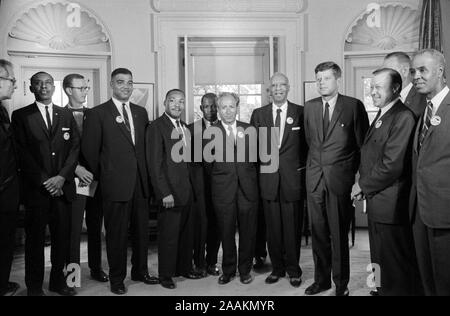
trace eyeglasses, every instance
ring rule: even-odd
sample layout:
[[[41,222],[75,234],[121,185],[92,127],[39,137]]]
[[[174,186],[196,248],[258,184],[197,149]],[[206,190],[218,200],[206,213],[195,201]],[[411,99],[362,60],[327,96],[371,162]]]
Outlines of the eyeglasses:
[[[0,77],[0,79],[4,80],[8,80],[8,81],[12,82],[13,85],[15,85],[17,81],[15,78]]]
[[[87,87],[88,86],[84,87],[69,87],[73,89],[78,89],[78,90],[86,92],[90,90],[91,88],[92,87]]]

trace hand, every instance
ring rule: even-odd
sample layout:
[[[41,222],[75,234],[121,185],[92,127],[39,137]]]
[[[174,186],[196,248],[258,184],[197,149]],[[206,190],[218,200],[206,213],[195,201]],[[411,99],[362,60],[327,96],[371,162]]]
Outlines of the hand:
[[[59,191],[62,191],[62,188],[65,182],[65,178],[59,175],[49,179],[43,183],[44,186],[47,191],[53,196],[59,194]]]
[[[77,166],[75,172],[76,176],[80,179],[80,187],[84,187],[91,184],[93,180],[93,174],[85,169],[83,166]]]
[[[351,195],[351,199],[353,200],[357,199],[358,200],[357,198],[358,196],[363,194],[362,189],[360,187],[358,182],[356,182],[353,186]]]
[[[173,208],[175,205],[175,203],[173,195],[170,195],[166,197],[161,201],[163,201],[163,205],[166,209]]]
[[[54,197],[60,197],[64,195],[62,188],[61,190],[60,190],[55,193],[51,193],[51,196]]]

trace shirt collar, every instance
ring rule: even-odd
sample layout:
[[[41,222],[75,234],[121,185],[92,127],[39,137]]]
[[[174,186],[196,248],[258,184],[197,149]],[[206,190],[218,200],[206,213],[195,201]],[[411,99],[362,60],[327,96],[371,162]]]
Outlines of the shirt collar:
[[[234,132],[235,131],[237,130],[237,121],[235,120],[233,124],[230,125],[226,124],[222,121],[221,122],[223,126],[226,129],[224,130],[228,130],[228,126],[231,126]]]
[[[202,118],[206,127],[211,126],[217,123],[218,122],[218,118],[216,121],[212,122],[209,121],[204,118]]]
[[[288,102],[287,101],[280,107],[276,106],[278,105],[273,104],[272,110],[274,111],[272,112],[276,114],[278,109],[281,109],[282,111],[282,113],[286,113],[287,111],[288,106]]]
[[[122,109],[122,104],[124,104],[125,103],[128,107],[128,109],[130,105],[130,101],[129,100],[126,102],[122,102],[118,100],[113,97],[112,98],[113,103],[117,106],[115,107]]]
[[[338,96],[340,94],[336,94],[336,96],[335,96],[331,99],[328,101],[324,101],[326,100],[322,98],[323,105],[325,106],[326,103],[328,103],[330,107],[330,108],[334,108],[337,102]]]
[[[46,105],[37,101],[35,102],[38,107],[39,108],[44,110],[46,106],[47,107],[50,109],[48,110],[51,110],[53,109],[53,103],[51,103],[48,105]]]
[[[395,104],[396,103],[398,102],[399,98],[397,98],[391,102],[387,105],[381,109],[381,113],[380,118],[390,110]]]
[[[400,96],[403,102],[405,102],[405,101],[409,94],[413,86],[413,85],[414,84],[410,83],[401,91]]]
[[[435,108],[439,107],[449,92],[450,90],[447,85],[445,88],[439,92],[432,100],[428,100],[427,98],[427,102],[430,101],[433,103],[433,107]]]
[[[181,121],[179,118],[178,120],[173,118],[170,116],[165,112],[163,113],[167,116],[174,126],[175,127],[177,128],[177,121],[180,122],[180,126],[182,126]]]

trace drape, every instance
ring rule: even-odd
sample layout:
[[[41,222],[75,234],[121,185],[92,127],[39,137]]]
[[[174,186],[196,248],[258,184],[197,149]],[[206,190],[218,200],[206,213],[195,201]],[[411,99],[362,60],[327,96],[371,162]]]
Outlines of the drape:
[[[440,0],[423,0],[421,15],[420,31],[419,48],[422,49],[429,48],[433,48],[437,50],[442,51],[442,24],[441,5]]]

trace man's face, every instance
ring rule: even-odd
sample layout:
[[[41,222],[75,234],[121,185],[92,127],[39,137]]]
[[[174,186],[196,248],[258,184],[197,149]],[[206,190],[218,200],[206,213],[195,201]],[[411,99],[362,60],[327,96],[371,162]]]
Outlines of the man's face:
[[[371,95],[373,100],[374,106],[381,109],[393,101],[394,95],[391,86],[391,81],[390,77],[388,73],[378,73],[373,79],[371,85]]]
[[[386,59],[383,64],[382,68],[388,68],[396,70],[401,76],[403,82],[403,86],[405,86],[411,81],[409,80],[410,72],[409,65],[400,63],[398,59],[394,57],[391,58],[387,59]]]
[[[238,111],[238,107],[234,98],[232,97],[225,97],[221,99],[219,106],[219,111],[221,118],[224,123],[229,125],[233,124],[236,120],[237,115]]]
[[[317,87],[319,94],[323,97],[333,96],[333,95],[337,94],[339,87],[339,83],[340,79],[337,79],[334,74],[333,70],[329,69],[321,72],[316,73],[316,81]]]
[[[413,76],[413,82],[419,93],[427,95],[431,93],[436,92],[440,84],[441,79],[443,75],[443,70],[438,63],[433,57],[428,54],[422,54],[415,57],[413,61],[413,68],[412,72]]]
[[[86,80],[82,79],[73,79],[72,82],[71,87],[66,89],[67,90],[69,99],[72,105],[80,105],[85,103],[86,101],[87,96],[88,92],[88,88]]]
[[[110,84],[113,91],[113,96],[118,100],[122,102],[127,102],[130,98],[132,94],[133,90],[133,79],[131,75],[127,74],[118,74],[113,78]]]
[[[46,104],[51,102],[55,90],[54,81],[50,75],[46,74],[40,74],[31,82],[30,91],[35,95],[36,101]]]
[[[184,93],[177,91],[175,91],[170,93],[164,103],[165,105],[165,110],[167,114],[171,117],[175,119],[180,119],[181,115],[185,108],[185,97]]]
[[[6,78],[8,79],[0,79],[0,100],[4,100],[11,99],[15,89],[17,88],[15,80],[14,72],[12,68],[8,66],[6,66],[6,70],[2,68],[0,68],[0,77]]]
[[[217,105],[215,99],[211,98],[204,98],[201,105],[201,109],[206,120],[212,123],[216,121],[217,119]]]
[[[287,101],[288,95],[290,88],[288,81],[284,76],[278,75],[280,76],[274,76],[271,81],[270,93],[274,103],[280,105],[282,105]]]

